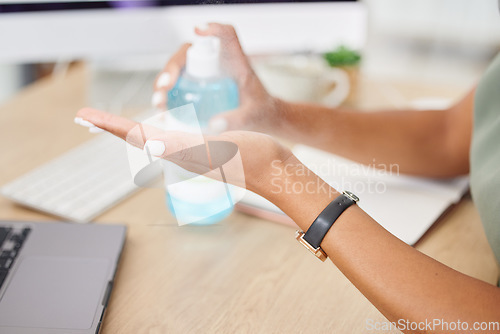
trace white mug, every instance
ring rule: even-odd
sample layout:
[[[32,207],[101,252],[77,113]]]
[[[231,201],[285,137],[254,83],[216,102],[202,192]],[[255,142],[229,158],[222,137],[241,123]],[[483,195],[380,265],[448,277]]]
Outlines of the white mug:
[[[291,102],[307,102],[318,103],[333,107],[340,105],[348,96],[350,88],[349,78],[346,72],[338,68],[328,66],[324,60],[318,56],[304,56],[287,56],[273,57],[256,60],[253,63],[253,67],[267,90],[272,95]]]

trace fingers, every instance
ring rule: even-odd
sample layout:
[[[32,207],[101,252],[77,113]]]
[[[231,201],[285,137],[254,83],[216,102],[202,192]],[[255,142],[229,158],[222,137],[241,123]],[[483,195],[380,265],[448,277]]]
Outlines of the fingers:
[[[127,135],[137,124],[137,123],[128,119],[112,114],[98,110],[90,108],[83,108],[77,112],[77,118],[81,119],[85,122],[92,125],[109,132],[121,138],[122,139],[126,139]]]
[[[203,140],[201,144],[197,137],[189,133],[177,132],[167,132],[161,135],[149,137],[143,149],[147,154],[167,160],[171,161],[183,168],[200,174],[204,174],[211,170],[210,160],[208,154],[207,147]]]
[[[116,136],[126,141],[132,145],[142,149],[148,138],[157,135],[163,131],[153,126],[141,124],[123,117],[98,110],[90,108],[85,108],[78,111],[77,118],[81,118],[85,122],[91,124]]]
[[[132,145],[145,150],[149,154],[153,156],[164,158],[175,162],[187,169],[197,172],[203,173],[209,169],[210,165],[208,158],[207,150],[203,136],[180,132],[165,132],[160,129],[150,125],[138,123],[116,115],[90,108],[85,108],[78,111],[77,116],[86,124],[91,124],[111,133]],[[199,166],[203,167],[201,170]]]
[[[73,121],[77,124],[88,128],[90,133],[99,133],[105,131],[102,129],[97,127],[93,124],[89,122],[84,120],[80,117],[75,117]]]
[[[245,120],[247,114],[243,112],[239,109],[237,109],[219,114],[212,118],[209,123],[209,128],[210,132],[214,134],[218,134],[226,131],[235,130],[243,130],[247,128],[247,123]]]
[[[141,124],[113,114],[89,108],[85,108],[78,111],[77,116],[86,124],[91,124],[109,132],[125,140],[129,143],[144,150],[147,155],[161,158],[168,160],[181,167],[192,172],[210,177],[214,179],[246,188],[244,169],[239,150],[238,141],[244,142],[244,137],[236,137],[228,133],[218,136],[204,138],[200,135],[184,132],[170,131],[166,132],[148,124]]]
[[[250,80],[248,79],[255,76],[248,60],[241,47],[234,26],[215,23],[209,23],[205,27],[195,27],[195,33],[201,36],[214,36],[220,38],[221,42],[221,62],[223,70],[237,81],[241,90]],[[157,109],[162,110],[166,109],[167,92],[172,89],[178,79],[180,74],[186,63],[186,53],[191,44],[184,44],[168,62],[164,68],[157,76],[154,87],[154,92],[152,96],[152,106]]]
[[[230,41],[230,40],[235,41],[239,44],[238,38],[235,30],[233,26],[228,24],[212,23],[208,23],[203,26],[199,26],[195,27],[195,33],[201,36],[215,36],[220,38],[221,40]]]
[[[170,59],[163,69],[158,75],[155,81],[154,88],[154,92],[152,96],[152,107],[163,110],[166,106],[166,95],[169,90],[173,88],[174,85],[177,81],[180,74],[182,70],[185,65],[186,59],[186,54],[187,50],[190,46],[190,44],[184,44]]]
[[[195,135],[182,132],[167,132],[162,135],[150,138],[146,143],[144,150],[155,156],[168,160],[189,171],[221,181],[242,187],[246,187],[244,169],[237,143],[233,141],[231,135],[225,135],[208,137],[200,144]]]

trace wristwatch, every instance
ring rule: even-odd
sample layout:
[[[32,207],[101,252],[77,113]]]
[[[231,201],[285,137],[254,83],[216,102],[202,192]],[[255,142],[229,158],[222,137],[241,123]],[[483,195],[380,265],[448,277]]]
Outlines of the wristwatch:
[[[345,191],[330,203],[318,216],[306,232],[301,231],[297,231],[295,236],[298,241],[323,262],[328,258],[328,255],[321,249],[320,244],[331,227],[341,214],[349,207],[359,201],[358,197],[349,191]]]

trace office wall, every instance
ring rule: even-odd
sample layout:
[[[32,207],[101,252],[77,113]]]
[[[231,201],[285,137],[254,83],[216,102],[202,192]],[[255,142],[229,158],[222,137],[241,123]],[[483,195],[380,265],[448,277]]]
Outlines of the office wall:
[[[368,44],[365,55],[364,70],[365,75],[381,78],[400,80],[412,80],[433,82],[463,86],[470,86],[477,80],[494,55],[500,50],[500,13],[497,0],[365,0],[369,11],[369,21]]]
[[[500,45],[500,13],[497,0],[364,0],[369,8],[371,19],[371,27],[376,33],[397,36],[403,36],[421,41],[436,42],[459,45],[465,48],[482,48]]]
[[[22,85],[22,70],[21,66],[17,65],[7,64],[0,64],[0,105],[5,101],[17,91]]]

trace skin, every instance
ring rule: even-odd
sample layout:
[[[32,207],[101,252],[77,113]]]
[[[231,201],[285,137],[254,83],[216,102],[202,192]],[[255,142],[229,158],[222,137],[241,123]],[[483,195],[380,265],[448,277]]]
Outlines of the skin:
[[[248,59],[242,50],[233,27],[225,25],[210,24],[207,30],[194,30],[199,35],[214,35],[221,38],[221,49],[226,70],[239,83],[241,102],[239,108],[218,116],[213,120],[223,118],[227,123],[227,130],[247,130],[261,132],[317,147],[362,163],[373,163],[373,159],[385,165],[398,164],[400,172],[429,177],[451,177],[469,173],[469,151],[471,139],[474,96],[475,88],[450,109],[417,111],[413,110],[383,110],[367,113],[359,110],[331,109],[319,105],[288,103],[269,95],[252,69]],[[155,91],[164,96],[172,88],[185,64],[186,51],[190,44],[185,44],[169,61],[161,73],[170,73],[171,79],[167,86],[159,87],[155,84]],[[166,105],[164,100],[154,107],[161,109]]]
[[[252,69],[240,46],[234,29],[230,26],[211,23],[206,30],[195,30],[199,35],[214,35],[220,37],[229,75],[236,79],[240,87],[241,107],[216,117],[224,119],[228,130],[219,135],[206,137],[206,141],[227,141],[237,145],[242,158],[247,188],[265,197],[282,209],[303,231],[307,230],[316,217],[339,193],[313,173],[303,173],[305,168],[291,152],[265,133],[292,139],[366,163],[371,163],[374,157],[380,163],[398,163],[401,172],[434,177],[447,177],[467,173],[471,134],[474,90],[448,110],[409,111],[391,111],[387,110],[366,114],[356,110],[328,109],[319,105],[305,104],[293,104],[273,98],[267,93]],[[405,320],[419,322],[441,319],[450,322],[468,322],[471,329],[473,322],[500,322],[500,288],[491,285],[458,272],[421,253],[392,235],[354,204],[344,212],[329,231],[321,245],[331,260],[358,289],[391,321]],[[209,159],[201,158],[195,154],[175,154],[189,147],[190,135],[183,133],[165,133],[148,130],[146,138],[134,135],[135,122],[100,111],[86,108],[79,111],[77,116],[140,147],[149,139],[162,140],[167,148],[162,157],[197,172],[210,171]],[[169,61],[163,71],[171,75],[171,83],[163,87],[155,87],[156,91],[164,93],[171,89],[185,63],[186,45]],[[298,193],[278,192],[272,185],[284,185],[288,183],[315,184],[318,191]],[[202,156],[210,156],[218,152],[205,151]],[[490,330],[484,333],[500,333]]]

